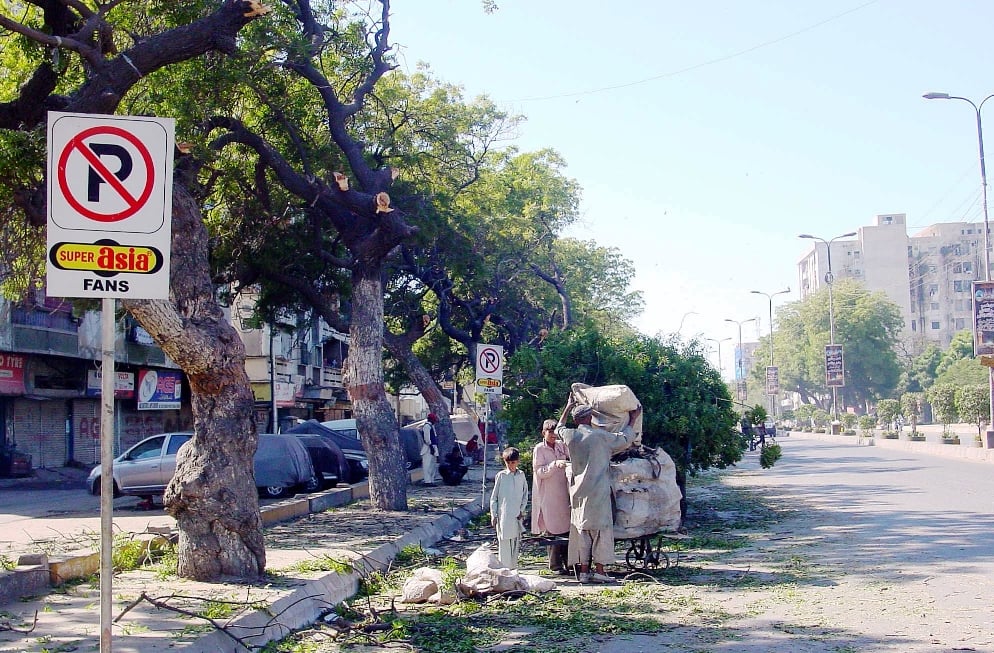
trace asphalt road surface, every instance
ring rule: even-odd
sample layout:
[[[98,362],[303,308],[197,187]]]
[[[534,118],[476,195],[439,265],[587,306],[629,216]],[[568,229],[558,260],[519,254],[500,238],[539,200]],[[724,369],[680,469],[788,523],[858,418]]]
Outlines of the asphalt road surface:
[[[931,653],[953,651],[994,651],[994,465],[854,444],[852,437],[844,443],[827,442],[795,434],[780,440],[784,457],[770,470],[759,469],[754,452],[722,481],[772,499],[790,512],[750,546],[714,564],[708,572],[734,571],[735,582],[672,588],[670,599],[681,593],[709,608],[700,614],[722,614],[720,622],[696,622],[696,612],[676,616],[674,629],[662,635],[612,639],[596,647],[602,653],[649,651],[744,653],[783,651],[794,653]],[[655,606],[661,614],[673,613],[672,603]]]

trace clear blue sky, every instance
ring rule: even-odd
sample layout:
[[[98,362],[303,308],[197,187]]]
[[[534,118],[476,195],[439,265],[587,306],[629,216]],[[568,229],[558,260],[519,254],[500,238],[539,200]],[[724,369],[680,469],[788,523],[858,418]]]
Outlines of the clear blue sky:
[[[910,233],[935,222],[982,219],[975,113],[966,102],[921,99],[923,92],[942,91],[980,101],[994,91],[994,4],[988,0],[763,0],[631,1],[620,5],[586,0],[498,0],[499,12],[485,15],[478,0],[393,0],[392,38],[408,71],[425,61],[441,80],[463,86],[468,97],[484,94],[527,119],[515,144],[522,150],[556,148],[568,162],[567,174],[583,186],[582,221],[569,235],[616,247],[637,266],[634,287],[644,293],[647,308],[636,325],[647,334],[681,332],[684,337],[733,338],[722,346],[722,367],[729,376],[738,328],[722,320],[761,317],[761,334],[768,333],[768,300],[749,290],[772,293],[790,286],[794,292],[777,298],[775,304],[798,299],[796,263],[812,246],[796,236],[807,232],[827,239],[872,223],[878,213],[907,213]],[[755,340],[757,328],[746,324],[743,340]],[[994,99],[983,110],[994,111]]]

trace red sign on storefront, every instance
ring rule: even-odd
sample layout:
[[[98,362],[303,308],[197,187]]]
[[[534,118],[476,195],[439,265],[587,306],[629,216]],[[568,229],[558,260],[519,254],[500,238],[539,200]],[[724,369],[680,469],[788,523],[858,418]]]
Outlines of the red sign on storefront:
[[[26,360],[25,356],[0,352],[0,395],[19,395],[24,394],[24,369]]]

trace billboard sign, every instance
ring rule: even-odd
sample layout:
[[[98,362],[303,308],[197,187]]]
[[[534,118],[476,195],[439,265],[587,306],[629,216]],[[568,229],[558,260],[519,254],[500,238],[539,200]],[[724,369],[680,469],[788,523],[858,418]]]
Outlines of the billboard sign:
[[[181,405],[181,372],[177,371],[142,369],[138,375],[138,410],[179,410]]]
[[[766,366],[766,395],[778,395],[780,390],[779,385],[778,366]]]
[[[973,308],[975,348],[975,356],[989,355],[994,354],[994,281],[974,281],[973,286]]]
[[[826,387],[844,387],[844,366],[843,347],[841,344],[825,345],[825,360],[826,382]]]

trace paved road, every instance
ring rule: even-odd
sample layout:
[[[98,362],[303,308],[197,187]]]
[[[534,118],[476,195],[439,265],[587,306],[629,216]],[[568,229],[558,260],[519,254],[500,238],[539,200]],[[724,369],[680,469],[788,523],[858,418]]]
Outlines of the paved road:
[[[597,649],[602,653],[660,650],[735,653],[782,651],[812,653],[994,651],[994,469],[993,465],[868,446],[856,446],[852,439],[828,442],[797,434],[780,440],[785,454],[772,470],[759,470],[754,453],[722,482],[775,498],[792,514],[753,544],[702,571],[727,582],[721,571],[735,570],[739,575],[724,588],[720,581],[707,587],[680,586],[668,589],[670,598],[682,594],[717,605],[726,616],[721,628],[693,624],[694,614],[680,616],[678,627],[663,636],[614,641]]]

